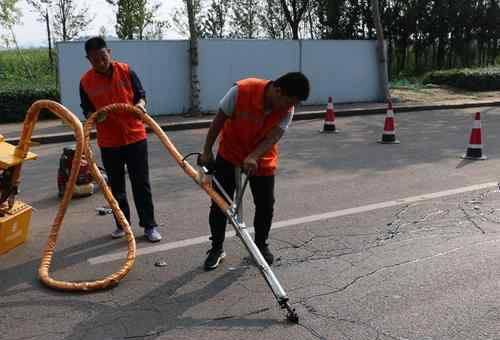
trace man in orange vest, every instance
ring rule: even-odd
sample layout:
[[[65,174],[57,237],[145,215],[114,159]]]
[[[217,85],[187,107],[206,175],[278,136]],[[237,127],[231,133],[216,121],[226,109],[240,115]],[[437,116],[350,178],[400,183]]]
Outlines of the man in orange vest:
[[[139,225],[144,228],[144,233],[147,239],[152,242],[159,242],[162,237],[157,229],[157,224],[155,220],[149,175],[147,140],[147,135],[143,123],[131,114],[124,112],[108,115],[104,121],[97,123],[97,142],[101,150],[102,161],[108,177],[113,195],[118,202],[121,209],[130,223],[130,210],[127,198],[125,178],[125,165],[127,168],[132,188],[134,200],[139,218]],[[81,77],[80,86],[81,107],[85,116],[108,105],[116,103],[126,103],[136,106],[145,112],[146,99],[145,92],[137,75],[127,64],[111,60],[111,51],[104,40],[98,36],[86,41],[85,48],[86,54],[92,68]],[[117,229],[111,233],[113,238],[120,238],[126,234],[117,223]]]
[[[277,143],[285,132],[293,118],[294,105],[309,98],[309,80],[300,71],[286,74],[274,81],[252,78],[240,80],[228,92],[220,102],[219,111],[212,122],[207,135],[203,152],[199,160],[201,165],[209,165],[214,162],[212,148],[219,134],[221,135],[215,163],[215,176],[228,195],[233,196],[235,189],[235,167],[239,167],[250,176],[249,181],[255,205],[254,227],[256,245],[270,266],[275,258],[269,249],[267,241],[272,222],[274,206],[274,175],[278,161]],[[227,218],[216,204],[212,201],[209,217],[212,247],[209,251],[204,265],[206,270],[215,269],[225,256],[223,248]]]

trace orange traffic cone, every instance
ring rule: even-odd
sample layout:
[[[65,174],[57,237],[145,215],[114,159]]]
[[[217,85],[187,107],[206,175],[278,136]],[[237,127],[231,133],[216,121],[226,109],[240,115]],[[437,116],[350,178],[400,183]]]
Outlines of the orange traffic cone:
[[[332,98],[331,95],[328,99],[327,110],[326,110],[324,122],[323,127],[320,131],[326,133],[338,133],[338,130],[336,130],[335,121],[335,113],[334,111]]]
[[[395,123],[393,106],[391,101],[389,101],[384,124],[384,128],[381,140],[380,139],[379,143],[386,144],[398,144],[401,142],[400,141],[396,139],[395,132]]]
[[[480,114],[478,111],[475,115],[475,118],[472,130],[470,135],[469,144],[465,154],[461,158],[465,159],[474,160],[484,160],[488,158],[482,153],[482,138]]]

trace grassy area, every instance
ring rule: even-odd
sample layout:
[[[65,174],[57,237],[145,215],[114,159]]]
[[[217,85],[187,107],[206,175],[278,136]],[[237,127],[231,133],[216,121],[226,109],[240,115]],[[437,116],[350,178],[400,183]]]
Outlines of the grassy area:
[[[422,83],[421,79],[415,78],[405,78],[403,79],[399,79],[391,80],[390,83],[390,88],[393,89],[402,89],[419,90],[425,87],[426,86]]]
[[[51,68],[48,55],[48,50],[43,48],[37,49],[24,49],[19,52],[14,50],[8,50],[0,51],[0,88],[2,91],[7,90],[21,90],[47,88],[57,88],[56,64]]]
[[[7,122],[22,121],[27,110],[34,101],[41,99],[59,100],[59,94],[57,86],[57,81],[56,66],[51,66],[49,60],[47,49],[25,49],[20,51],[12,50],[6,50],[0,51],[0,123]],[[52,114],[41,111],[39,118],[54,118]]]

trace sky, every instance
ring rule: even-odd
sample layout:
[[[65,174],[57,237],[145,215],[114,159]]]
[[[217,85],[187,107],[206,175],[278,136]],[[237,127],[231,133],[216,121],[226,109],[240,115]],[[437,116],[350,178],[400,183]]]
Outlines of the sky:
[[[21,0],[17,6],[22,12],[21,23],[15,27],[15,33],[19,43],[23,47],[32,47],[47,46],[45,25],[37,21],[37,14],[33,12],[25,1]],[[98,34],[100,27],[104,26],[109,33],[115,36],[115,13],[113,7],[104,0],[76,0],[76,3],[88,4],[90,14],[95,16],[94,20],[86,31],[81,35],[91,35]],[[171,18],[174,8],[182,5],[181,0],[158,0],[162,5],[160,8],[160,16],[163,18]],[[172,31],[164,35],[164,39],[182,39],[183,37]]]

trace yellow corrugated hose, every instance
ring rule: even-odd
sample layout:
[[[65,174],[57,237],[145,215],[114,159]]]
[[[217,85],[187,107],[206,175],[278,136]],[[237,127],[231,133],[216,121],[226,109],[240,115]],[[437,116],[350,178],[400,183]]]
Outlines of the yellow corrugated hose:
[[[68,291],[91,291],[108,288],[117,284],[131,269],[135,260],[136,250],[135,239],[129,224],[96,165],[89,143],[89,136],[97,113],[92,114],[85,124],[85,134],[81,123],[77,117],[62,105],[48,100],[41,100],[34,103],[29,109],[25,119],[22,136],[18,148],[23,153],[28,153],[29,143],[40,109],[46,109],[54,113],[73,129],[76,142],[76,146],[70,174],[61,203],[51,229],[38,271],[38,276],[42,283],[51,288]],[[119,223],[125,231],[128,243],[128,252],[126,261],[118,271],[100,280],[85,282],[70,282],[54,279],[49,275],[49,271],[61,226],[74,190],[83,152],[89,162],[92,175],[97,182]],[[20,169],[18,169],[16,179],[19,178]]]
[[[108,115],[119,112],[127,112],[137,117],[156,134],[165,148],[187,175],[200,185],[225,213],[229,210],[228,203],[215,191],[210,183],[203,180],[203,176],[190,165],[182,156],[158,124],[147,114],[138,108],[127,104],[113,104],[103,108],[89,116],[83,127],[75,115],[58,103],[47,101],[39,101],[34,103],[28,112],[25,122],[25,128],[22,139],[29,141],[35,120],[41,108],[46,108],[53,112],[73,128],[75,134],[76,146],[71,172],[58,213],[54,221],[38,272],[40,280],[46,285],[52,288],[70,291],[92,291],[107,288],[117,284],[130,270],[133,265],[136,254],[136,248],[135,239],[128,222],[119,207],[96,164],[90,143],[90,134],[96,120],[104,120]],[[82,152],[89,163],[92,175],[98,184],[118,221],[125,231],[128,242],[128,252],[126,261],[118,271],[98,281],[84,282],[67,282],[54,279],[49,276],[49,270],[61,224],[74,189]],[[28,146],[25,142],[23,146],[27,150]]]

